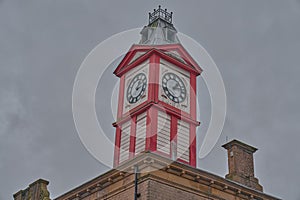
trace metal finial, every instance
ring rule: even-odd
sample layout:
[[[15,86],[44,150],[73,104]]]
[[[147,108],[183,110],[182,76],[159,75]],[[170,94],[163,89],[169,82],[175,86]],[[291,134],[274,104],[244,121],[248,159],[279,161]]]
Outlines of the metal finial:
[[[152,9],[155,11],[149,13],[149,24],[150,24],[156,20],[159,19],[161,19],[167,22],[168,23],[172,24],[172,16],[173,12],[168,13],[167,9],[161,9],[161,4],[160,6],[159,4],[158,9]]]

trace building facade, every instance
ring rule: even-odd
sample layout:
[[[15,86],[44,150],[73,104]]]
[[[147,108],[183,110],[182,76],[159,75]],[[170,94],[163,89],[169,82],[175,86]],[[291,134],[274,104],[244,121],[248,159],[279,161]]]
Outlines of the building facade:
[[[254,173],[253,154],[257,149],[239,141],[235,140],[223,145],[228,154],[228,163],[229,173],[224,178],[196,168],[196,128],[201,123],[197,121],[196,104],[196,78],[201,74],[202,70],[181,44],[176,35],[177,31],[172,22],[172,13],[160,7],[149,14],[149,24],[142,29],[140,43],[132,46],[113,73],[120,78],[119,97],[117,121],[112,124],[116,129],[114,157],[114,168],[107,172],[56,198],[56,200],[98,200],[102,199],[117,200],[169,200],[173,199],[196,200],[277,200],[278,198],[263,193],[263,189]],[[14,195],[14,200],[48,200],[50,195],[47,189],[48,181],[38,180]]]

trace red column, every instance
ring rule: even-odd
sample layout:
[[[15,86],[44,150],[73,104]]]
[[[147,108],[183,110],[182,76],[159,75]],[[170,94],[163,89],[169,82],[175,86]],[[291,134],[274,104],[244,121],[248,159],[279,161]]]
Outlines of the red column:
[[[136,125],[137,117],[136,115],[132,117],[131,122],[130,138],[129,154],[129,158],[133,158],[135,154],[136,140]]]
[[[190,165],[194,167],[196,167],[197,160],[196,153],[196,126],[194,124],[190,124],[190,139],[189,143],[190,143],[189,151],[189,155]]]
[[[119,163],[120,150],[121,134],[121,129],[118,125],[116,128],[115,146],[114,151],[114,167],[116,167]]]
[[[149,79],[148,83],[149,85],[148,92],[149,100],[152,101],[157,102],[158,100],[159,81],[159,70],[160,58],[158,55],[154,54],[150,57],[149,74]]]
[[[196,89],[196,76],[194,74],[190,73],[190,114],[192,119],[195,120],[196,120],[196,92],[197,92]]]
[[[147,111],[147,121],[146,138],[146,145],[145,150],[156,151],[157,147],[157,135],[158,111],[156,108],[152,107]]]
[[[158,55],[154,54],[150,57],[149,66],[148,97],[149,101],[152,101],[156,102],[158,101],[158,97],[159,83],[158,85],[159,79],[159,66],[160,58]],[[156,151],[157,147],[157,129],[158,111],[155,107],[150,107],[147,112],[147,116],[146,143],[145,150]]]
[[[171,119],[170,136],[170,158],[173,158],[173,156],[176,161],[177,158],[177,131],[178,127],[177,124],[178,120],[175,116],[171,115]],[[172,153],[175,152],[175,155]],[[173,142],[173,146],[172,144]]]
[[[189,149],[189,153],[190,165],[194,167],[196,167],[197,160],[196,153],[196,127],[194,124],[190,124],[190,137],[189,142],[190,146]],[[190,76],[190,110],[191,118],[194,120],[196,120],[196,112],[197,108],[196,103],[196,77],[195,75],[191,73]]]
[[[154,99],[153,97],[154,102],[156,102],[157,104],[158,100],[159,86],[159,80],[160,82],[159,78],[160,62],[160,57],[156,55],[154,55],[154,61],[153,65],[155,74],[154,79],[155,83],[154,81]]]
[[[120,79],[119,97],[118,98],[118,107],[117,120],[120,119],[123,113],[124,96],[125,80],[125,75],[123,75]]]

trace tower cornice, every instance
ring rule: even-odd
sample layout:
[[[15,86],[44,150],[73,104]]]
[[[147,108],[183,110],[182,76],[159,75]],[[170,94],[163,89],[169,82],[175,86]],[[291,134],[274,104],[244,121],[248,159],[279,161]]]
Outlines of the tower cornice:
[[[202,69],[197,63],[189,54],[185,48],[180,44],[171,44],[169,45],[132,45],[132,46],[128,52],[121,61],[114,72],[113,72],[116,76],[120,77],[125,73],[136,66],[144,61],[148,58],[154,53],[159,55],[171,62],[182,67],[183,68],[193,73],[197,76],[201,74],[203,70]],[[181,61],[177,58],[166,53],[174,51],[178,53],[183,61]],[[132,60],[134,56],[138,51],[140,52],[144,52],[145,53],[133,61]]]

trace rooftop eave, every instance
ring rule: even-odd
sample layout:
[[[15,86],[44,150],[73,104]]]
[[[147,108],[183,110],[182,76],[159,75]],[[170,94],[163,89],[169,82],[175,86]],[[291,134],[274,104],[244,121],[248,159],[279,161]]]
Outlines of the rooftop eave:
[[[125,162],[114,169],[112,169],[105,173],[95,178],[56,198],[55,200],[62,200],[71,198],[75,198],[78,196],[83,195],[89,191],[93,191],[97,187],[103,188],[107,187],[111,184],[113,184],[123,178],[134,174],[134,166],[138,166],[141,176],[155,177],[155,171],[160,170],[176,175],[195,182],[195,184],[203,184],[208,185],[213,188],[218,188],[222,187],[224,190],[228,190],[232,193],[242,194],[243,195],[248,196],[249,199],[255,199],[282,200],[279,198],[272,196],[237,183],[203,170],[191,167],[191,166],[175,161],[168,159],[170,158],[163,157],[157,154],[146,151],[146,152],[141,153],[132,159]],[[162,177],[158,177],[161,179]]]
[[[193,72],[197,76],[201,74],[203,70],[201,68],[189,54],[181,44],[156,45],[146,45],[134,44],[136,45],[132,45],[132,46],[128,52],[122,60],[116,69],[113,73],[117,76],[120,77],[132,67],[138,63],[140,63],[150,57],[150,53],[151,54],[155,52],[160,55],[164,57],[164,56],[168,56],[170,61],[174,63],[175,64],[185,65],[189,71]],[[175,58],[164,53],[164,51],[171,51],[175,50],[179,52],[187,63],[188,64],[185,64]],[[137,51],[145,51],[146,53],[140,57],[135,60],[135,62],[131,63],[130,64],[130,60]]]

